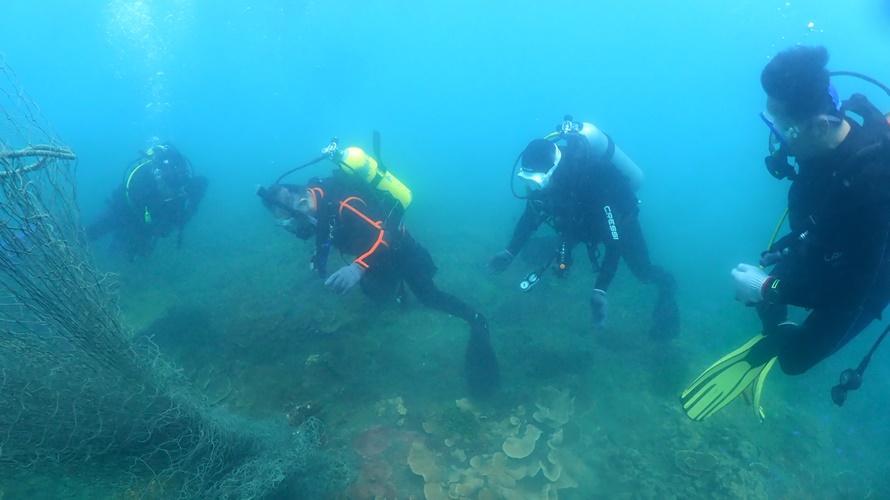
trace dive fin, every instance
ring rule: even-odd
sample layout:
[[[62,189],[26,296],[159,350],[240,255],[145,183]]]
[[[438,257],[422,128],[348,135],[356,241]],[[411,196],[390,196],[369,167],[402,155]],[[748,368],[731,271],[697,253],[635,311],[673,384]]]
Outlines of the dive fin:
[[[762,394],[764,382],[770,370],[776,362],[777,357],[773,357],[765,366],[755,380],[753,386],[753,392],[752,405],[758,419],[762,422],[765,418],[765,413],[763,409],[760,405],[760,401]]]
[[[682,394],[680,399],[685,413],[692,419],[698,421],[704,420],[715,413],[737,397],[746,389],[754,383],[754,408],[761,420],[763,412],[759,405],[766,374],[775,362],[775,356],[764,356],[762,347],[752,357],[752,351],[766,336],[760,333],[739,348],[725,356],[712,365],[693,382]]]

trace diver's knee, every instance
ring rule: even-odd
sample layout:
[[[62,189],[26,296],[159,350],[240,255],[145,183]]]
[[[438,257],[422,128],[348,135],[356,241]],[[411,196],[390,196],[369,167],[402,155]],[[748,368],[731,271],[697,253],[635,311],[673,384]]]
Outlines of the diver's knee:
[[[802,342],[801,327],[795,323],[789,322],[785,322],[778,325],[779,332],[771,337],[781,339],[782,346],[779,352],[778,361],[783,372],[788,375],[794,376],[803,374],[822,360],[825,356],[820,356],[817,351],[809,350]]]
[[[647,281],[653,284],[658,288],[660,293],[667,294],[672,294],[676,292],[677,286],[674,276],[661,267],[656,265],[652,265],[648,274],[648,279]]]
[[[798,355],[782,353],[778,358],[778,362],[784,374],[791,376],[795,376],[803,374],[818,363],[818,359],[814,360]]]

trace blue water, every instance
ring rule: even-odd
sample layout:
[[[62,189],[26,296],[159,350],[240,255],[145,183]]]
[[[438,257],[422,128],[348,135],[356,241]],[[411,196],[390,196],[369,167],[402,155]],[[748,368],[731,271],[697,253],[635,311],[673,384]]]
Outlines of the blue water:
[[[653,259],[678,276],[684,330],[676,352],[690,377],[748,337],[756,327],[754,315],[733,300],[728,270],[738,263],[756,261],[784,207],[787,183],[774,181],[763,168],[768,132],[758,117],[766,99],[758,83],[761,69],[777,51],[798,44],[822,44],[831,50],[830,69],[858,71],[890,83],[890,4],[880,0],[700,2],[692,0],[553,3],[496,1],[409,2],[404,0],[294,1],[64,1],[4,2],[0,19],[0,51],[61,139],[78,154],[78,198],[85,221],[97,215],[129,164],[154,136],[175,143],[211,183],[204,206],[187,231],[183,252],[161,247],[153,262],[129,267],[97,248],[98,266],[120,272],[124,291],[144,299],[121,298],[134,323],[148,324],[165,306],[144,307],[147,296],[166,294],[178,278],[190,286],[173,302],[224,303],[215,293],[254,295],[267,272],[276,297],[308,292],[297,279],[310,249],[281,236],[252,193],[256,184],[268,184],[283,171],[316,156],[333,136],[370,151],[372,130],[380,130],[387,166],[415,192],[407,224],[438,259],[441,284],[459,290],[491,315],[493,335],[522,300],[512,295],[523,268],[502,279],[485,276],[482,263],[506,243],[523,205],[511,196],[507,182],[513,160],[529,140],[549,133],[565,113],[600,126],[646,172],[646,184],[640,192],[642,222]],[[841,410],[831,404],[827,393],[840,371],[859,362],[881,325],[872,325],[856,342],[803,377],[789,380],[774,374],[766,398],[784,418],[753,431],[742,419],[723,422],[730,435],[748,440],[774,439],[775,450],[796,439],[819,443],[805,446],[829,498],[848,495],[834,477],[843,470],[876,463],[863,473],[875,498],[890,495],[885,477],[887,459],[877,452],[890,446],[886,420],[890,352],[878,351],[863,386]],[[626,270],[620,277],[608,335],[623,336],[620,297],[633,304],[637,287]],[[890,98],[871,86],[846,77],[834,79],[842,97],[861,90],[883,109],[890,109]],[[600,349],[598,359],[637,356],[626,365],[646,370],[645,354]],[[592,286],[592,278],[579,270],[570,289],[553,291],[558,300]],[[651,427],[687,426],[678,412],[660,414]],[[677,388],[654,396],[656,408],[675,406]],[[702,442],[690,447],[719,450],[716,423]],[[624,407],[616,395],[617,414],[645,420],[634,403]],[[536,324],[529,337],[560,336]],[[506,357],[522,360],[524,354],[505,341]],[[771,463],[774,483],[783,482],[782,463]],[[795,429],[797,412],[805,416],[809,430]],[[573,334],[562,342],[594,342]],[[503,324],[501,330],[523,331],[523,325]],[[539,305],[544,321],[554,308]],[[323,167],[295,180],[327,173]],[[844,469],[830,470],[832,461],[843,461]]]

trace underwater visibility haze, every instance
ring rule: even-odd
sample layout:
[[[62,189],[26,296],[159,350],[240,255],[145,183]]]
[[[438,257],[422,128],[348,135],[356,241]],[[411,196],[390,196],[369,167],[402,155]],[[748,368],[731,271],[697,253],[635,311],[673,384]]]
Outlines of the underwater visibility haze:
[[[877,320],[845,348],[798,377],[773,370],[759,400],[765,419],[742,397],[700,423],[684,415],[679,395],[705,368],[761,330],[755,311],[735,300],[730,270],[741,262],[757,263],[787,205],[788,181],[776,181],[764,167],[770,131],[757,114],[767,109],[760,73],[778,52],[799,45],[825,45],[832,71],[855,71],[890,85],[890,7],[881,0],[700,2],[691,0],[561,3],[492,1],[409,2],[401,0],[88,0],[4,2],[0,25],[3,168],[4,204],[0,258],[3,286],[0,398],[0,498],[811,498],[854,499],[889,497],[890,345],[878,346],[861,384],[839,408],[830,397],[842,371],[857,366],[886,325]],[[531,140],[553,134],[566,115],[598,126],[643,172],[639,219],[652,260],[674,275],[680,324],[676,339],[654,339],[648,334],[656,290],[639,282],[623,261],[609,290],[605,326],[592,328],[589,301],[597,277],[580,245],[565,273],[541,266],[552,257],[554,233],[545,227],[503,273],[491,274],[486,263],[508,243],[525,205],[513,163]],[[424,307],[412,282],[401,300],[375,300],[358,290],[332,294],[308,263],[318,246],[276,226],[276,202],[255,195],[286,172],[318,157],[335,136],[341,148],[360,147],[412,191],[402,223],[432,259],[436,285],[473,309]],[[205,183],[181,230],[167,231],[144,254],[128,255],[109,237],[87,242],[86,231],[165,144],[172,145]],[[491,343],[501,372],[493,394],[468,392],[464,363]],[[860,78],[836,75],[831,81],[842,98],[862,92],[882,111],[890,111],[890,95]],[[281,182],[299,184],[329,176],[339,165],[326,159],[294,172]],[[327,257],[329,275],[354,259],[333,249]],[[20,153],[51,166],[28,171]],[[519,286],[536,269],[538,281],[526,291]]]

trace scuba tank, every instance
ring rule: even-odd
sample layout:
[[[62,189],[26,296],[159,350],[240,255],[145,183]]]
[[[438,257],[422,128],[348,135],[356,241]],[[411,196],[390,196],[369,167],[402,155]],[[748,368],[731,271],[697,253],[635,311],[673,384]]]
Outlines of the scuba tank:
[[[336,148],[330,151],[332,161],[338,164],[341,170],[362,180],[375,189],[388,193],[401,203],[403,208],[407,208],[412,200],[412,194],[410,190],[373,158],[357,147],[349,147],[341,150]]]
[[[571,115],[566,115],[562,124],[558,126],[556,132],[549,134],[546,138],[552,140],[552,138],[565,139],[574,133],[585,138],[589,157],[600,157],[604,160],[611,162],[628,180],[633,191],[637,192],[643,184],[644,175],[641,169],[616,145],[610,136],[591,123],[587,122],[574,122]]]
[[[412,193],[408,188],[387,170],[382,161],[378,161],[380,157],[379,150],[380,134],[374,131],[374,145],[376,160],[357,147],[339,148],[339,141],[337,137],[332,138],[328,146],[322,149],[320,156],[288,171],[279,176],[273,184],[278,184],[288,175],[326,159],[330,160],[339,166],[342,171],[364,182],[376,190],[390,195],[401,204],[402,209],[406,209],[412,201]]]

